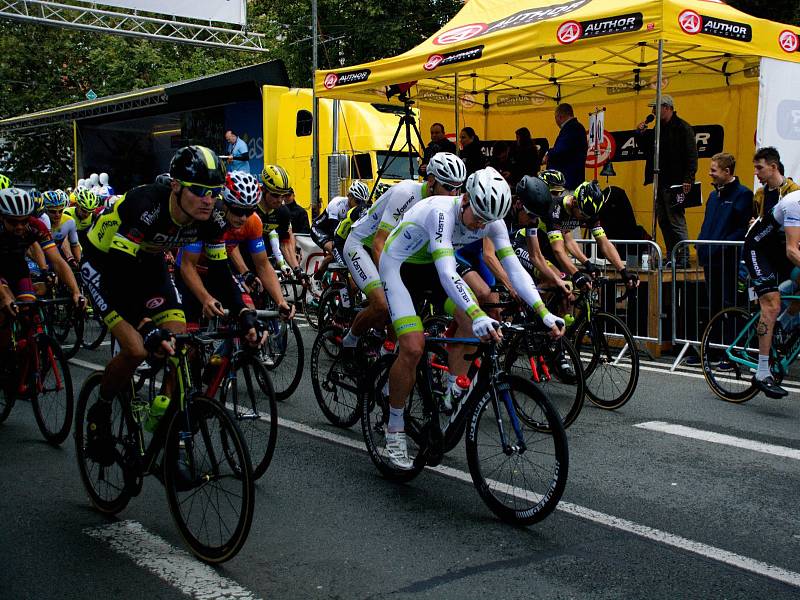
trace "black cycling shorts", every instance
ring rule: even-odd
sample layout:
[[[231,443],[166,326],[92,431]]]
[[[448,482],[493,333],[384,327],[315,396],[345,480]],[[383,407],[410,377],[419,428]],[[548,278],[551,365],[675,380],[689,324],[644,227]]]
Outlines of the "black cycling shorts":
[[[777,233],[778,225],[773,219],[766,219],[753,225],[746,235],[743,256],[750,275],[754,290],[759,297],[772,292],[777,292],[779,284],[789,277],[793,266],[786,254],[785,239]]]
[[[195,324],[199,322],[202,315],[203,308],[200,302],[184,282],[179,269],[174,273],[174,280],[182,301],[182,306],[187,322]],[[223,286],[225,289],[215,289],[210,284],[209,278],[205,277],[201,273],[201,279],[211,295],[219,301],[223,308],[230,308],[236,305],[232,293],[232,288]],[[243,302],[247,305],[252,305],[252,299],[247,292],[241,276],[231,274],[237,289],[242,295]]]
[[[425,300],[429,301],[437,312],[443,312],[445,303],[448,297],[441,284],[437,270],[434,263],[418,264],[404,262],[400,269],[400,277],[414,303],[417,314],[421,316],[420,310]]]
[[[311,227],[310,235],[312,239],[316,245],[323,249],[326,244],[333,241],[333,236],[332,232],[329,232],[322,228],[315,226]]]

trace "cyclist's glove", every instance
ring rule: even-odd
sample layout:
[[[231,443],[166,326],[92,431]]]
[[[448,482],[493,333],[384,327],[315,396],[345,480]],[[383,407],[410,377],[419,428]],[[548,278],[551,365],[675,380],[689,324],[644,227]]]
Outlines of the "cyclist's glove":
[[[301,268],[298,266],[299,267],[294,267],[292,270],[294,277],[298,280],[302,280],[305,276],[305,275]]]
[[[563,330],[565,326],[565,321],[560,317],[551,313],[548,313],[541,318],[546,328],[551,329],[555,325],[559,330]]]
[[[143,340],[145,349],[151,354],[159,352],[162,348],[161,344],[165,341],[169,341],[172,337],[170,332],[155,325],[154,321],[148,321],[141,326],[138,330]]]
[[[244,310],[239,315],[239,323],[242,334],[245,335],[253,328],[259,330],[259,324],[256,311],[252,310]]]
[[[499,327],[499,322],[485,315],[477,318],[472,322],[473,334],[477,337],[481,338],[490,335],[492,331],[493,331]]]
[[[589,275],[592,279],[596,279],[601,273],[600,268],[590,260],[588,260],[582,264],[585,273]]]
[[[621,275],[626,284],[630,282],[634,284],[639,280],[639,276],[635,273],[631,273],[624,267],[620,272]]]
[[[582,271],[576,271],[571,277],[572,282],[575,287],[579,288],[583,288],[587,286],[591,281],[589,275]]]

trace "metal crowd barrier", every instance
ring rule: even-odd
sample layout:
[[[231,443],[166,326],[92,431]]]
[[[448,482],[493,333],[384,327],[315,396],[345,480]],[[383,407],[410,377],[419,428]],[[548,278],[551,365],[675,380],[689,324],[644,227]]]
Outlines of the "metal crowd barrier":
[[[659,344],[663,341],[662,330],[662,281],[663,261],[662,252],[658,244],[648,240],[610,240],[617,250],[627,269],[638,273],[640,278],[640,286],[625,299],[617,301],[625,294],[626,286],[621,282],[614,286],[608,286],[601,300],[604,311],[614,314],[625,322],[635,339],[639,341]],[[603,276],[619,281],[620,277],[610,261],[599,255],[599,249],[594,239],[575,239],[578,244],[587,248],[584,253],[594,261],[603,271]]]
[[[672,343],[682,347],[671,368],[673,372],[683,360],[690,347],[699,347],[706,326],[711,318],[724,307],[737,306],[747,309],[749,304],[748,293],[749,281],[743,272],[743,284],[739,285],[739,267],[742,256],[744,241],[685,240],[674,246],[671,258],[671,268],[661,275],[663,283],[671,285],[671,331]],[[688,259],[692,245],[696,248],[708,247],[707,264],[700,265],[693,259]]]

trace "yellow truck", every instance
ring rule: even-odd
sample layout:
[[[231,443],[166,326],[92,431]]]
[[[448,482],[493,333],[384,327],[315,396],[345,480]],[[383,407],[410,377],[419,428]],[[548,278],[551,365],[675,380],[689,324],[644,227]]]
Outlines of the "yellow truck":
[[[319,104],[319,148],[320,153],[319,182],[322,207],[334,196],[343,194],[352,179],[361,179],[371,187],[386,156],[402,115],[402,109],[382,103],[377,95],[375,103],[340,101],[338,111],[338,128],[334,123],[334,100],[321,99]],[[298,204],[311,211],[312,103],[311,89],[263,85],[263,140],[264,164],[278,164],[285,168],[290,176]],[[406,135],[404,127],[400,132],[382,181],[393,183],[409,177],[409,164],[407,151],[403,151]],[[413,139],[414,146],[419,145],[417,139]]]

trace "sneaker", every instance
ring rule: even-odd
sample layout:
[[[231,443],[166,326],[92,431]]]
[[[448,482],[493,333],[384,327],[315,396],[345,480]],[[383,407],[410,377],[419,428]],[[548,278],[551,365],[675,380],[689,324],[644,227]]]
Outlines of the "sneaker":
[[[685,359],[685,365],[694,367],[701,365],[701,361],[700,357],[696,354],[692,354]]]
[[[734,369],[733,365],[729,362],[724,360],[722,360],[717,364],[716,369],[721,372],[730,372],[734,370]]]
[[[777,399],[787,396],[788,392],[779,386],[771,375],[770,375],[761,381],[754,376],[752,382],[757,388],[770,398]]]
[[[110,402],[100,399],[87,411],[86,451],[87,457],[103,466],[109,466],[115,462],[115,447],[111,429],[112,406]]]
[[[396,468],[403,470],[409,470],[413,468],[413,463],[409,458],[407,448],[407,443],[406,434],[402,432],[391,433],[387,432],[385,436],[386,448],[390,464]]]
[[[556,372],[560,379],[565,380],[574,380],[576,374],[572,363],[566,356],[563,351],[559,350],[554,358],[554,364],[556,367]]]

